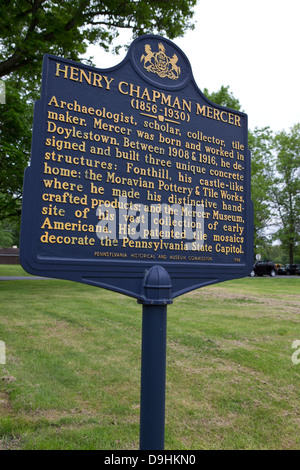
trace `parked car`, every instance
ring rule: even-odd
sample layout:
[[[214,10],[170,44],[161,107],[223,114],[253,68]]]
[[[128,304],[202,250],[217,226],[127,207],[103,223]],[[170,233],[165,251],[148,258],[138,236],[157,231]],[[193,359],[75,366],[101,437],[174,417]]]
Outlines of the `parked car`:
[[[296,264],[287,264],[278,270],[278,274],[281,275],[300,275],[300,265]]]
[[[284,265],[282,266],[277,270],[277,274],[280,275],[286,275],[286,266]]]
[[[258,276],[268,275],[272,277],[276,276],[276,269],[275,265],[273,261],[257,261],[254,265],[252,270],[250,274],[251,277]]]

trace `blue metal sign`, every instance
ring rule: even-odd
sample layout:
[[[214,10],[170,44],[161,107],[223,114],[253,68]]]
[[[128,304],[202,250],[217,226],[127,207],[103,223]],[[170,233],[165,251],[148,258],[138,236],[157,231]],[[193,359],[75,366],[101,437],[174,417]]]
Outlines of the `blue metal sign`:
[[[31,274],[76,281],[117,291],[143,300],[145,271],[159,264],[170,276],[172,285],[171,298],[199,287],[248,275],[253,265],[253,213],[250,192],[250,156],[247,143],[248,134],[246,114],[215,105],[203,95],[195,83],[188,59],[174,43],[159,36],[147,35],[138,38],[132,44],[125,59],[118,66],[108,69],[98,69],[49,55],[44,56],[41,99],[35,104],[31,162],[25,173],[20,254],[22,267]]]

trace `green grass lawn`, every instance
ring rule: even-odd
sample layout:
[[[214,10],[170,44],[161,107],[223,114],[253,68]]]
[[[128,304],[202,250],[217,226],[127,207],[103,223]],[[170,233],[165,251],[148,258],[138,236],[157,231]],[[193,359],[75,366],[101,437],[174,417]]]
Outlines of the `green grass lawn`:
[[[67,281],[27,279],[22,281],[0,281],[0,338],[6,345],[6,364],[0,366],[0,449],[130,449],[139,449],[139,421],[141,334],[141,307],[134,299],[101,289]],[[174,450],[217,449],[300,449],[300,364],[292,364],[292,342],[300,339],[300,277],[288,278],[275,278],[247,278],[223,283],[197,290],[176,299],[168,308],[166,410],[166,429],[165,448]],[[25,274],[20,266],[0,266],[0,276]]]

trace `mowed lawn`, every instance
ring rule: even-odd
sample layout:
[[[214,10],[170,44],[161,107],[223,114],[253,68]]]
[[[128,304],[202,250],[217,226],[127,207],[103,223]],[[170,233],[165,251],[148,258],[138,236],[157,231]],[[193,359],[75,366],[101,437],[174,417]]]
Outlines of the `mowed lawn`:
[[[141,307],[134,299],[105,290],[67,281],[27,279],[0,282],[0,340],[6,345],[6,364],[0,364],[0,449],[74,449],[137,450],[139,446],[139,420],[141,349]],[[166,426],[165,449],[177,450],[216,449],[300,449],[300,362],[300,352],[292,348],[293,341],[300,340],[300,276],[292,278],[246,278],[206,287],[177,298],[168,308],[166,407]],[[0,276],[25,274],[19,266],[0,266]]]

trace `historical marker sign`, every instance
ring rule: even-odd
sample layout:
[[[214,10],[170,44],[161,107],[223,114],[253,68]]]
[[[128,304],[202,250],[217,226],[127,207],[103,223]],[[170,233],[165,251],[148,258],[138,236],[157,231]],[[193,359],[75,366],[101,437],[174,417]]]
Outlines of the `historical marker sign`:
[[[162,265],[171,276],[173,297],[201,286],[248,275],[253,265],[253,217],[250,193],[250,157],[247,144],[247,118],[245,114],[216,105],[205,98],[194,81],[188,59],[173,42],[158,36],[146,35],[133,42],[126,57],[118,66],[103,70],[48,55],[44,59],[41,98],[35,105],[31,163],[25,173],[21,242],[21,264],[31,274],[77,281],[118,291],[139,299],[143,297],[142,287],[145,271],[155,265]]]

